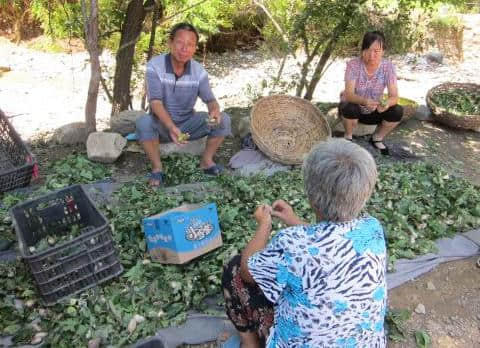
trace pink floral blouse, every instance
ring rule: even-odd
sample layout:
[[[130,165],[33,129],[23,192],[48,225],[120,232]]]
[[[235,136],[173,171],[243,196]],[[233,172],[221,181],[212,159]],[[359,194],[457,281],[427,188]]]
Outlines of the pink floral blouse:
[[[368,79],[366,72],[365,66],[361,58],[357,57],[347,62],[345,74],[345,82],[350,81],[355,81],[355,94],[360,96],[379,101],[382,96],[386,86],[397,83],[397,78],[394,66],[390,61],[383,58],[378,68],[372,77]],[[374,111],[362,106],[361,107],[361,111],[364,115]],[[342,95],[342,101],[345,101],[343,94]]]

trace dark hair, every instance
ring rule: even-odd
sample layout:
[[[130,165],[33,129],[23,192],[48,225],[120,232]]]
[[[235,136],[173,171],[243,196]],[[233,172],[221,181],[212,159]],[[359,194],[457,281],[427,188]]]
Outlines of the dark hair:
[[[368,49],[374,43],[372,42],[378,41],[384,51],[386,48],[385,37],[383,33],[379,31],[370,31],[365,34],[363,38],[361,49],[362,51]]]
[[[179,30],[185,30],[195,33],[197,44],[199,40],[199,35],[195,27],[192,25],[188,23],[182,22],[183,23],[178,23],[171,28],[169,37],[171,41],[172,40],[173,40],[176,34]]]

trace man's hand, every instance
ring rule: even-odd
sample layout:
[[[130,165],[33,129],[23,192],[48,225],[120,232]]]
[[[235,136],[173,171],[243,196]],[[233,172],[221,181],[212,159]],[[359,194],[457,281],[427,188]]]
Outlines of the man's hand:
[[[219,109],[212,109],[209,113],[209,118],[214,119],[215,119],[217,125],[220,124],[221,120],[221,113]]]
[[[220,124],[221,120],[221,115],[220,106],[216,100],[210,101],[207,105],[209,117],[215,119],[217,124]]]
[[[304,223],[294,212],[292,208],[288,203],[283,200],[276,200],[272,205],[272,215],[279,218],[282,222],[289,226],[304,224]]]
[[[186,144],[188,142],[186,141],[182,141],[184,142],[179,141],[178,136],[182,133],[178,127],[174,126],[172,126],[169,130],[169,134],[173,142],[178,145]]]
[[[272,220],[271,218],[272,208],[268,205],[265,204],[258,206],[255,211],[254,216],[256,220],[259,225],[269,226],[269,227],[271,231],[271,224]]]

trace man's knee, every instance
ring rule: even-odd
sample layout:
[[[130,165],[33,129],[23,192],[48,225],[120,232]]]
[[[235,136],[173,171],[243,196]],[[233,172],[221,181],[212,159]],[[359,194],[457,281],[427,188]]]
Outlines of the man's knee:
[[[225,130],[230,134],[231,132],[231,119],[229,115],[227,113],[223,112],[222,113],[221,128]]]
[[[148,114],[144,114],[136,119],[135,126],[136,124],[136,130],[137,138],[139,141],[150,140],[156,138],[158,138],[158,133],[155,128],[153,124],[152,116]]]

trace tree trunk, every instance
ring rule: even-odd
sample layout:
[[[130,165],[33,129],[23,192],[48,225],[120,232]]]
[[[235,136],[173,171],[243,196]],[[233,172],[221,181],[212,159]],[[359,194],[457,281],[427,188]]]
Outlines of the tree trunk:
[[[114,79],[113,100],[111,116],[115,116],[119,112],[127,109],[131,103],[130,87],[130,83],[135,50],[135,46],[141,32],[146,14],[154,4],[154,0],[147,0],[145,4],[142,0],[131,0],[128,5],[126,14],[122,26],[120,43],[116,56],[116,65]]]
[[[151,26],[151,29],[149,45],[147,56],[147,62],[152,58],[153,54],[153,49],[155,41],[156,27],[157,29],[158,22],[163,16],[163,5],[164,4],[155,2],[154,7]],[[142,101],[141,108],[146,111],[146,92],[145,92],[142,97]],[[146,90],[146,86],[144,84],[144,90]]]
[[[90,14],[88,17],[85,0],[81,1],[84,23],[86,45],[90,56],[91,77],[90,77],[87,100],[85,108],[85,115],[86,131],[87,135],[96,131],[96,115],[98,92],[99,91],[100,75],[99,49],[98,44],[98,5],[97,0],[90,0]]]
[[[332,36],[329,41],[327,45],[323,51],[319,61],[317,65],[310,81],[307,87],[304,99],[311,100],[313,96],[314,91],[324,71],[324,68],[333,51],[335,48],[341,34],[345,31],[348,26],[348,18],[337,25],[333,32]]]

